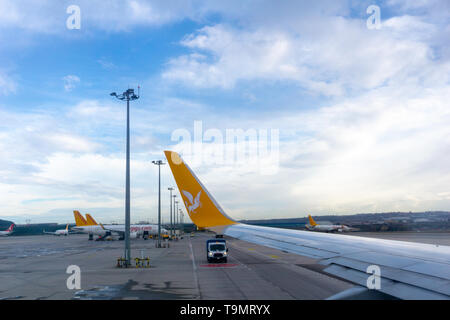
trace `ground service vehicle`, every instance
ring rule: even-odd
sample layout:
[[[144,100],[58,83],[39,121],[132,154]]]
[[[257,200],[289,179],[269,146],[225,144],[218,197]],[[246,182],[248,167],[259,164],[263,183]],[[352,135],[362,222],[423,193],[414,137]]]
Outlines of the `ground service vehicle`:
[[[210,239],[206,241],[207,258],[208,262],[216,261],[220,261],[227,262],[228,250],[225,239]]]

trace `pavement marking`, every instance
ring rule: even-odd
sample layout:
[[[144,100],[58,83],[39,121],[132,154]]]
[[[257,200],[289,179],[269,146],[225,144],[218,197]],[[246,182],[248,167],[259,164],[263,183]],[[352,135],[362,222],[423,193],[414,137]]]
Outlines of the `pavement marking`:
[[[251,271],[252,269],[247,265],[243,263],[234,256],[229,257],[232,258],[238,262],[238,263],[246,268]],[[234,244],[231,246],[236,247]]]
[[[202,299],[201,294],[198,277],[197,274],[197,268],[195,262],[194,256],[193,249],[190,237],[189,238],[189,245],[191,253],[190,257],[191,257],[193,268],[194,281],[195,281],[197,287],[199,299]]]
[[[251,268],[247,265],[242,263],[234,256],[233,258],[237,261],[243,265],[249,270],[255,273],[259,278],[264,280],[271,284],[273,286],[278,288],[283,292],[284,292],[293,299],[295,299],[295,297],[286,290],[283,288],[274,283],[272,280],[261,274],[257,272]],[[238,251],[245,254],[237,245],[233,243],[232,246]],[[267,256],[255,250],[253,253],[255,253],[258,255],[262,257],[267,258]],[[243,291],[239,290],[240,291],[242,292]]]
[[[249,250],[253,252],[251,253],[254,254],[259,255],[259,256],[267,258],[270,257],[274,259],[278,259],[280,263],[287,264],[291,264],[283,260],[280,260],[280,257],[275,255],[268,255],[260,252],[253,248],[253,250]],[[241,248],[233,243],[230,244],[230,245],[239,250],[243,248]]]
[[[222,264],[202,264],[198,266],[202,267],[219,268],[230,268],[238,266],[238,264],[234,264],[224,263]]]

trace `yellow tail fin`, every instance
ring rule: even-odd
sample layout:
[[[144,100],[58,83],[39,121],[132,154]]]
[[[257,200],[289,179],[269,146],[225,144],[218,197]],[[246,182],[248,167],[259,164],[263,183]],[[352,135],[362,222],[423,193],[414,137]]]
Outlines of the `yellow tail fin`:
[[[79,211],[75,210],[73,211],[76,224],[76,226],[84,226],[88,225],[86,221],[82,215],[81,215]]]
[[[91,215],[87,213],[86,216],[87,221],[88,225],[98,225],[98,224]]]
[[[309,220],[309,224],[312,226],[316,226],[317,224],[313,219],[311,215],[308,215]]]
[[[200,228],[206,228],[211,227],[232,225],[237,223],[225,214],[223,210],[209,193],[203,185],[187,165],[176,152],[164,151],[166,157],[181,195],[187,211],[191,219],[196,226]]]

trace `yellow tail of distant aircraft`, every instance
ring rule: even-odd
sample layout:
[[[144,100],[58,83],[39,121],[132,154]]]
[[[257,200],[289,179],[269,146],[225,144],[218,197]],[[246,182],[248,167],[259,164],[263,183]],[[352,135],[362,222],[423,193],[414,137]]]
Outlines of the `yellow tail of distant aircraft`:
[[[80,213],[78,210],[75,210],[73,211],[75,220],[76,226],[85,226],[89,225],[87,221],[85,219]]]
[[[310,225],[312,226],[316,226],[317,224],[313,219],[311,215],[308,216],[308,217]]]
[[[88,214],[86,214],[88,221],[82,216],[78,210],[73,210],[76,226],[71,229],[74,230],[84,233],[86,233],[89,235],[89,239],[92,240],[94,235],[104,236],[104,230],[99,226],[97,224],[93,218]]]
[[[330,298],[356,298],[365,293],[365,299],[372,298],[380,298],[384,294],[388,297],[396,297],[402,299],[450,299],[450,288],[447,284],[450,280],[450,246],[439,246],[417,243],[342,235],[257,226],[240,223],[234,220],[227,215],[188,166],[177,153],[165,150],[165,154],[187,211],[192,221],[200,228],[205,228],[224,235],[238,239],[288,252],[318,259],[321,264],[329,266],[324,271],[357,284],[357,286]],[[375,265],[380,268],[380,288],[375,290],[368,287],[367,280],[370,275],[367,271]],[[310,217],[310,224],[320,226]]]
[[[98,225],[98,224],[94,219],[88,212],[86,215],[87,224],[88,223],[90,225]]]
[[[352,228],[345,225],[323,225],[317,224],[314,220],[311,215],[308,215],[309,223],[309,225],[305,225],[305,227],[309,230],[313,231],[330,232],[347,232],[354,231],[358,230],[356,228]]]
[[[119,235],[122,238],[125,232],[125,225],[104,225],[98,224],[94,218],[90,214],[86,213],[86,219],[81,215],[79,211],[75,210],[73,211],[75,219],[76,226],[71,229],[81,232],[89,234],[89,239],[92,239],[93,235],[98,235],[102,239],[113,234]],[[141,236],[145,236],[158,234],[158,225],[148,224],[140,224],[136,225],[130,225],[130,238],[136,238]],[[161,233],[163,236],[169,232],[165,228],[161,228]]]

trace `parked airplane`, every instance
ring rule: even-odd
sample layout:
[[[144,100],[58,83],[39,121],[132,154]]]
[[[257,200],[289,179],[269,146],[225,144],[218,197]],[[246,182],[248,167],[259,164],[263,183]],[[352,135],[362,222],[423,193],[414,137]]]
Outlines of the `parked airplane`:
[[[8,228],[8,229],[4,231],[0,231],[0,236],[8,236],[13,233],[13,230],[15,226],[15,224],[11,224]]]
[[[81,232],[99,236],[98,240],[102,240],[110,236],[118,235],[120,240],[123,240],[125,235],[125,225],[122,224],[118,225],[100,225],[94,220],[90,214],[86,214],[86,219],[83,218],[79,211],[74,210],[74,214],[76,225],[72,230],[76,230]],[[158,225],[153,224],[139,225],[141,224],[134,225],[130,225],[130,238],[135,238],[142,237],[146,239],[151,235],[158,235]],[[161,234],[167,234],[168,232],[165,228],[161,228]]]
[[[198,227],[208,229],[220,235],[225,235],[253,243],[285,251],[318,259],[321,264],[328,266],[324,271],[352,282],[357,286],[329,298],[332,299],[372,298],[429,299],[450,299],[450,246],[435,245],[335,234],[318,233],[314,232],[257,226],[240,223],[228,216],[178,154],[170,151],[164,151],[177,185],[191,219]],[[192,195],[197,195],[202,191],[198,199],[199,205],[193,208],[190,201],[183,191],[187,191]],[[372,280],[380,284],[374,287]]]
[[[310,223],[305,225],[306,228],[311,231],[333,232],[347,232],[354,231],[357,229],[349,227],[345,225],[320,225],[315,222],[311,215],[308,215],[309,222]]]
[[[53,232],[46,232],[44,229],[43,232],[44,234],[48,234],[58,236],[66,236],[71,233],[68,229],[69,224],[67,224],[65,229],[59,229]]]
[[[73,210],[76,225],[77,226],[70,229],[84,233],[87,233],[89,237],[89,240],[93,240],[93,238],[94,234],[99,235],[98,232],[100,232],[96,226],[92,222],[88,223],[84,217],[82,216],[78,210]]]

